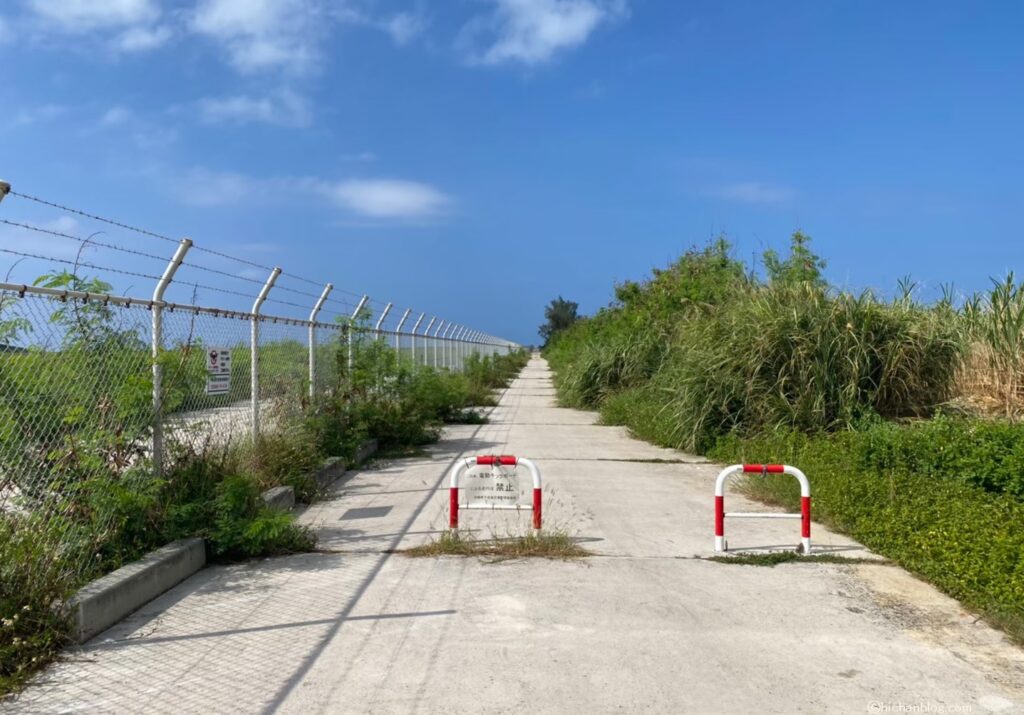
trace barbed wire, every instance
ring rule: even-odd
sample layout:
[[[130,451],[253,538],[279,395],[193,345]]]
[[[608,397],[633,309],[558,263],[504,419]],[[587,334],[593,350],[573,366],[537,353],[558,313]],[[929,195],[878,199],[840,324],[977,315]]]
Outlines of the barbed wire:
[[[149,237],[180,245],[182,240],[26,193],[16,191],[12,188],[8,195],[43,205]],[[0,219],[2,223],[53,236],[71,239],[87,245],[95,245],[133,255],[166,262],[168,258],[119,245],[90,239],[85,239],[60,232],[31,225]],[[9,249],[1,249],[8,254],[53,261],[133,276],[160,280],[156,276],[121,269],[116,269],[79,261],[72,261],[16,251]],[[265,271],[269,274],[274,268],[263,264],[193,243],[192,250]],[[188,261],[182,265],[212,274],[257,285],[265,285],[263,281]],[[250,299],[254,295],[179,279],[178,283],[186,283],[195,287]],[[281,276],[322,288],[324,283],[294,273],[282,271]],[[276,284],[273,289],[317,300],[320,295]],[[334,314],[349,316],[356,303],[329,297],[324,303],[344,306],[348,312]],[[363,294],[336,287],[332,290],[362,300]],[[366,304],[384,309],[387,302],[370,297]],[[294,303],[267,298],[271,301],[304,309],[311,308]]]
[[[165,264],[170,260],[167,256],[162,256],[95,239],[94,237],[84,238],[63,232],[34,225],[0,218],[0,224],[6,225],[58,238],[73,240],[85,246],[91,245],[145,258],[158,261]],[[192,262],[184,261],[182,266],[191,268],[231,279],[245,282],[260,286],[264,286],[264,281],[240,275]],[[275,286],[276,289],[316,300],[320,297],[312,292],[298,290],[287,286]],[[252,295],[235,292],[234,295],[243,295],[247,297],[255,297]],[[204,286],[209,289],[222,290],[211,286]],[[292,304],[298,307],[309,307]]]
[[[62,232],[33,225],[0,218],[0,223],[10,226],[55,237],[73,240],[85,245],[93,245],[125,253],[156,260],[167,263],[169,259],[165,256],[161,256],[98,240],[92,237],[84,238]]]
[[[180,243],[179,239],[175,239],[167,236],[102,217],[77,209],[66,206],[31,195],[19,192],[17,192],[12,188],[9,192],[10,196],[21,198],[37,203],[59,209],[59,210],[78,215],[141,234],[155,238],[175,243]]]
[[[129,276],[138,277],[159,281],[161,277],[122,269],[113,268],[108,266],[102,266],[77,260],[64,259],[19,251],[12,249],[0,247],[0,252],[27,258],[31,258],[46,261],[51,261],[78,267],[92,268],[98,270],[111,272]]]

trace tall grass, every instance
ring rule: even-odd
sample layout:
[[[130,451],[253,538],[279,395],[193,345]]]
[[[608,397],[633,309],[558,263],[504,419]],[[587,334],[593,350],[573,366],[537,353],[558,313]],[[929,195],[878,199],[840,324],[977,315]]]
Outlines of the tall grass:
[[[1017,284],[1012,271],[1003,280],[994,280],[988,295],[976,295],[967,301],[962,311],[965,333],[971,343],[971,355],[960,375],[961,391],[967,399],[972,399],[975,407],[992,411],[997,410],[1010,419],[1017,419],[1024,407],[1024,283]]]
[[[627,299],[558,337],[548,354],[556,369],[560,395],[568,405],[604,408],[608,421],[623,422],[655,442],[690,450],[706,450],[722,434],[785,426],[807,431],[846,428],[868,413],[894,418],[925,416],[950,399],[966,347],[960,323],[949,319],[949,310],[917,303],[908,292],[889,302],[869,292],[854,294],[829,290],[816,271],[821,261],[808,252],[808,239],[801,234],[786,262],[773,257],[771,280],[757,280],[739,263],[722,255],[727,248],[720,243],[701,251],[689,251],[673,268],[629,289]],[[702,296],[702,300],[678,300],[679,295]]]

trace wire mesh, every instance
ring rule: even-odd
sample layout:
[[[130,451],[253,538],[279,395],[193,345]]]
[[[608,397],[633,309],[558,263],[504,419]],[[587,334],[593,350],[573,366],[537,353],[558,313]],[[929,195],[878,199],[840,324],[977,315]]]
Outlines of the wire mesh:
[[[227,253],[194,246],[170,286],[167,301],[221,303],[219,308],[129,298],[112,294],[148,295],[158,280],[156,264],[171,259],[167,243],[181,245],[178,239],[14,191],[18,209],[57,209],[75,217],[0,219],[0,253],[14,258],[0,287],[0,559],[6,536],[32,532],[71,586],[128,556],[118,538],[127,512],[124,503],[146,504],[193,455],[228,450],[296,422],[292,418],[340,388],[360,358],[381,351],[406,364],[451,370],[463,369],[468,356],[508,350],[511,344],[484,338],[477,342],[457,342],[453,324],[394,307],[375,331],[386,304],[340,288],[326,298],[318,324],[303,320],[321,295],[322,283],[292,274],[280,274],[299,287],[276,285],[265,305],[266,317],[246,312],[271,268]],[[33,280],[43,272],[40,287],[14,282]],[[103,223],[98,231],[77,221]],[[384,377],[374,389],[389,389]],[[122,280],[117,287],[99,277]]]
[[[144,492],[152,478],[149,461],[152,420],[150,337],[150,315],[144,308],[114,306],[102,300],[62,300],[37,295],[0,292],[0,517],[13,528],[30,529],[39,533],[53,553],[62,552],[62,561],[83,572],[99,559],[115,513],[112,502],[118,492]]]

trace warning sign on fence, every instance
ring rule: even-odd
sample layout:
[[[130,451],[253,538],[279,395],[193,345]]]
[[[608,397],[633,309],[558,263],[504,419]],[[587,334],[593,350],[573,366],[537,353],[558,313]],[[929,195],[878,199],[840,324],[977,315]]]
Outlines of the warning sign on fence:
[[[231,359],[231,353],[229,348],[208,348],[207,353],[207,368],[208,374],[206,388],[206,395],[217,395],[228,394],[230,389]]]

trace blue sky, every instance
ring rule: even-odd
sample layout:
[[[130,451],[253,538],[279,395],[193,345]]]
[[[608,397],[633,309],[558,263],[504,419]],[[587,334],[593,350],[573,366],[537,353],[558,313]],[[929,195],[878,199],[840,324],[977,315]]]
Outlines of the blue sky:
[[[257,263],[439,315],[521,342],[534,342],[545,302],[561,293],[589,312],[609,302],[614,281],[640,277],[723,231],[744,258],[784,244],[797,227],[812,235],[834,283],[889,291],[907,273],[932,292],[947,281],[967,293],[1022,265],[1024,96],[1024,4],[1016,2],[744,2],[657,0],[10,0],[0,5],[0,105],[6,118],[0,139],[0,175],[18,190],[197,243]],[[0,216],[86,235],[103,227],[105,240],[165,255],[172,246],[10,197],[0,205]],[[76,247],[0,225],[0,246],[67,257]],[[89,260],[98,264],[159,273],[159,262],[92,249]],[[17,281],[32,280],[47,264],[0,254],[0,266]],[[244,278],[262,278],[258,269],[205,253],[195,259]],[[116,289],[148,296],[146,281],[111,273]],[[204,289],[200,302],[238,308],[245,299]],[[219,277],[213,286],[251,292],[254,284]]]

